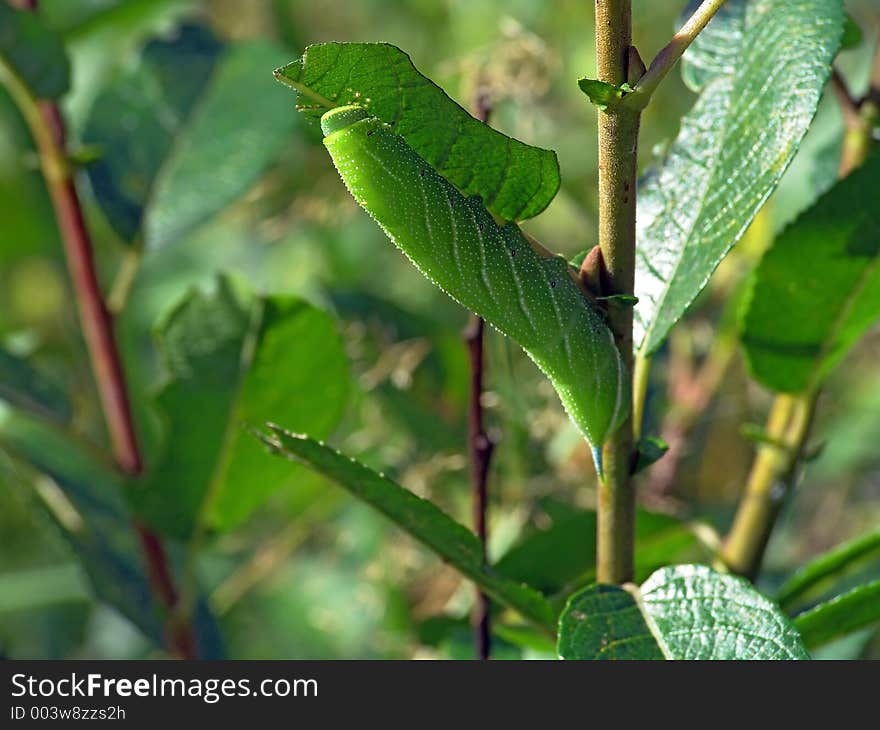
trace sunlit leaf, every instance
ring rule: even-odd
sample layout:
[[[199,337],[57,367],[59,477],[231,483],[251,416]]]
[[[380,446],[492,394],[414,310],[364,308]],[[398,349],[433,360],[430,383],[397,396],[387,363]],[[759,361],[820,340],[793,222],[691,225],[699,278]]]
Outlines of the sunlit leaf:
[[[843,20],[841,0],[729,0],[685,55],[683,76],[699,97],[659,169],[649,173],[640,186],[638,211],[636,292],[639,302],[635,309],[636,345],[647,354],[655,352],[708,280],[729,249],[737,242],[776,186],[794,156],[812,120],[840,42]]]
[[[550,203],[560,185],[559,166],[554,152],[525,144],[500,133],[473,117],[446,95],[443,90],[416,70],[407,54],[392,45],[383,43],[323,43],[309,46],[301,58],[277,70],[275,75],[298,91],[298,109],[316,120],[332,108],[356,104],[369,111],[371,115],[392,126],[422,158],[466,196],[478,195],[490,211],[506,220],[522,220],[538,214]]]

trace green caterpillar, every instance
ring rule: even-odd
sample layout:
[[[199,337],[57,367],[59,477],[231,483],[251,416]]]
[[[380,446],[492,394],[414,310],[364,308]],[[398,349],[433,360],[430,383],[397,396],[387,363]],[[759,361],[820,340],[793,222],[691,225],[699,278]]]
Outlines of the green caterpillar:
[[[498,224],[478,197],[465,197],[421,158],[391,127],[357,106],[345,106],[328,111],[321,119],[324,142],[340,175],[353,197],[380,225],[395,245],[434,283],[462,305],[475,312],[507,336],[518,342],[550,379],[574,423],[593,446],[597,448],[624,418],[628,408],[628,390],[625,386],[626,370],[604,318],[579,288],[574,271],[564,259],[538,250],[514,223]]]

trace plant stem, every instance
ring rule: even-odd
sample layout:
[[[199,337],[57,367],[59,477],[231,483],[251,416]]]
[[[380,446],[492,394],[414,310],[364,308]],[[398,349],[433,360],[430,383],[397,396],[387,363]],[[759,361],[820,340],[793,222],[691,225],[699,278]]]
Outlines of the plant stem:
[[[470,379],[468,413],[468,435],[470,458],[472,497],[472,512],[474,529],[483,549],[483,560],[487,558],[487,548],[488,474],[494,445],[484,430],[482,399],[484,380],[484,343],[485,321],[473,313],[463,335],[468,350],[470,370]],[[491,653],[491,604],[488,595],[477,589],[471,620],[473,625],[475,652],[478,659],[488,660]],[[475,117],[487,123],[491,110],[489,99],[485,93],[479,91],[475,104]]]
[[[482,545],[484,560],[486,557],[488,490],[488,473],[494,444],[485,432],[481,401],[483,389],[484,361],[484,319],[472,314],[464,338],[468,349],[470,365],[470,382],[468,416],[468,432],[472,494],[472,510],[474,529]],[[489,659],[491,646],[490,600],[484,592],[478,590],[472,616],[475,647],[478,658]]]
[[[781,506],[792,487],[810,430],[820,389],[815,384],[799,395],[780,394],[776,396],[770,410],[765,431],[769,444],[760,446],[754,462],[732,526],[725,540],[719,557],[722,563],[734,572],[753,578],[757,575]],[[879,111],[870,96],[857,102],[853,100],[842,77],[836,71],[832,76],[832,83],[842,107],[845,125],[844,139],[838,176],[842,178],[864,162],[872,147],[873,128]]]
[[[718,11],[724,4],[726,0],[704,0],[666,46],[658,53],[651,63],[647,71],[635,87],[634,91],[626,97],[627,103],[640,108],[644,108],[659,85],[687,49]]]
[[[636,444],[642,436],[645,404],[650,376],[651,357],[640,352],[636,354],[633,369],[633,392],[632,401],[633,423],[633,437]]]
[[[599,243],[604,267],[602,284],[604,295],[633,295],[635,262],[636,167],[640,110],[616,105],[598,113],[599,167]],[[631,476],[633,461],[633,423],[631,414],[604,444],[598,491],[597,578],[600,582],[616,584],[630,581],[633,576],[635,513],[635,496]],[[598,79],[619,86],[627,80],[631,41],[631,0],[603,0],[596,3],[596,43]],[[609,322],[628,372],[633,373],[633,313],[631,307],[610,307]]]
[[[103,299],[98,280],[92,245],[73,177],[67,152],[64,121],[58,108],[53,102],[36,99],[14,70],[0,60],[0,68],[6,85],[29,127],[37,147],[42,171],[54,209],[73,289],[77,310],[88,352],[102,410],[110,438],[114,460],[121,471],[131,476],[139,475],[143,468],[121,362],[114,335],[112,319]],[[195,640],[191,627],[180,623],[175,617],[177,594],[168,560],[160,538],[138,520],[133,526],[140,544],[151,588],[155,597],[168,613],[167,636],[171,652],[182,658],[195,658]],[[18,2],[18,7],[36,11],[36,2]]]
[[[809,431],[815,409],[815,394],[793,395],[777,395],[772,405],[765,431],[768,443],[761,445],[751,469],[744,493],[732,527],[725,540],[720,556],[723,563],[732,571],[753,579],[759,570],[763,555],[782,505],[796,474],[797,468]]]

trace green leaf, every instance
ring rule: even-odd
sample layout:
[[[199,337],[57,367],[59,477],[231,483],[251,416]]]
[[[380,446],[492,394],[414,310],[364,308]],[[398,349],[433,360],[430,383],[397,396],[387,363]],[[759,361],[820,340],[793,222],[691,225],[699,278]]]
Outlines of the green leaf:
[[[395,243],[430,280],[467,308],[475,312],[506,335],[518,342],[551,380],[572,420],[591,444],[600,445],[626,414],[629,388],[624,384],[628,376],[602,312],[580,290],[578,275],[561,256],[553,256],[525,236],[515,224],[499,225],[476,197],[465,198],[383,122],[354,106],[334,110],[323,116],[324,143],[350,192]]]
[[[776,599],[784,608],[789,607],[811,589],[820,583],[842,577],[845,572],[858,562],[880,552],[880,529],[844,543],[823,554],[798,570],[777,592]]]
[[[62,490],[64,498],[44,501],[47,511],[80,558],[98,597],[117,609],[159,645],[163,643],[163,632],[153,603],[148,579],[143,570],[139,549],[134,537],[131,519],[122,496],[122,480],[112,468],[70,441],[58,431],[11,409],[0,408],[0,448],[29,464],[52,479]]]
[[[795,624],[800,632],[806,645],[812,648],[817,647],[880,621],[880,581],[874,581],[853,589],[826,602],[820,604],[796,617]]]
[[[276,70],[276,77],[296,90],[298,109],[317,121],[329,109],[356,104],[368,110],[371,115],[388,124],[407,141],[410,147],[466,196],[479,195],[489,210],[503,219],[515,221],[530,218],[544,210],[558,190],[561,181],[555,152],[530,146],[502,134],[476,119],[446,95],[442,89],[418,72],[408,55],[395,46],[383,43],[324,43],[308,46],[302,58]]]
[[[118,234],[128,243],[141,239],[149,250],[169,245],[243,195],[276,159],[294,125],[287,105],[274,94],[264,69],[277,63],[284,52],[268,42],[250,42],[224,47],[203,27],[185,26],[173,41],[154,41],[147,45],[136,70],[118,79],[99,96],[91,111],[83,136],[85,143],[103,149],[103,157],[88,170],[100,207]]]
[[[558,651],[562,659],[647,659],[726,660],[809,659],[808,655],[792,622],[771,602],[759,593],[743,578],[716,573],[706,566],[686,565],[664,568],[654,573],[640,588],[593,585],[574,595],[560,617]]]
[[[863,37],[862,30],[849,13],[845,13],[845,17],[843,37],[841,43],[841,50],[848,50],[856,47],[861,44]]]
[[[637,452],[638,454],[634,473],[637,473],[649,467],[663,457],[669,449],[668,442],[658,437],[646,436],[640,438],[637,445]]]
[[[861,167],[837,184],[779,236],[765,254],[754,273],[744,311],[741,335],[747,363],[753,376],[769,388],[784,392],[804,392],[818,387],[830,371],[880,315],[880,221],[875,204],[880,197],[880,154],[875,154]]]
[[[544,509],[551,522],[549,527],[528,532],[496,563],[497,570],[508,577],[525,583],[547,594],[564,594],[595,580],[596,536],[596,515],[594,511],[580,510],[556,501],[543,504]],[[686,557],[691,558],[699,543],[689,525],[669,516],[638,509],[636,521],[636,579],[644,579],[658,568]]]
[[[80,566],[74,562],[37,568],[0,573],[0,614],[23,611],[32,612],[47,606],[88,601],[91,597],[86,579]]]
[[[62,40],[59,35],[48,29],[38,16],[31,12],[13,9],[7,2],[0,2],[0,64],[5,64],[17,75],[37,98],[54,99],[61,97],[69,89],[70,65]]]
[[[601,111],[605,111],[610,106],[621,100],[626,93],[633,89],[627,84],[619,86],[593,79],[587,78],[582,78],[578,80],[578,87],[587,95],[591,102]]]
[[[269,457],[245,429],[268,419],[282,419],[326,437],[337,424],[345,406],[349,387],[348,368],[343,343],[330,316],[294,297],[258,298],[223,277],[211,293],[195,291],[185,298],[160,326],[158,337],[170,378],[156,399],[166,421],[165,450],[144,484],[132,488],[132,498],[139,513],[158,530],[184,539],[200,526],[226,530],[241,522],[276,489],[297,483],[297,472]]]
[[[644,354],[653,354],[704,286],[729,249],[736,243],[776,186],[794,156],[814,116],[840,39],[843,20],[840,0],[729,0],[685,54],[684,79],[700,95],[659,170],[650,173],[640,185],[637,221],[636,342]]]
[[[354,496],[370,505],[454,567],[500,603],[514,609],[534,624],[547,630],[553,630],[555,615],[548,601],[534,589],[506,578],[485,562],[481,545],[474,534],[448,516],[432,503],[415,495],[382,475],[328,447],[306,436],[293,434],[270,424],[268,434],[256,434],[272,450],[285,457],[303,463],[334,481]]]
[[[5,400],[15,407],[60,423],[67,423],[71,419],[72,411],[71,405],[64,391],[38,370],[27,360],[0,348],[0,400]]]

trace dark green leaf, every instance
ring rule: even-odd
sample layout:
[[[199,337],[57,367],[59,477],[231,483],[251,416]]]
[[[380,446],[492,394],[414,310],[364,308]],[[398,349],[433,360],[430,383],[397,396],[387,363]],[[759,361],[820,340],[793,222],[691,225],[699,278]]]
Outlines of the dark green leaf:
[[[269,457],[246,430],[247,426],[278,418],[326,437],[336,425],[345,406],[349,385],[347,363],[341,339],[331,318],[300,299],[289,297],[256,298],[246,290],[237,290],[228,279],[221,279],[212,293],[192,292],[164,321],[158,334],[170,379],[157,398],[167,424],[165,451],[148,478],[132,495],[138,510],[155,528],[185,539],[200,524],[210,528],[227,529],[242,521],[276,489],[296,483],[297,475],[289,466]]]
[[[820,604],[796,617],[795,624],[800,632],[806,645],[810,647],[818,647],[832,640],[857,631],[880,621],[880,581],[875,581],[851,590],[826,602]]]
[[[13,9],[7,2],[0,2],[0,64],[5,63],[24,83],[37,98],[55,99],[63,95],[69,88],[70,64],[61,38],[45,26],[38,16],[31,12]]]
[[[266,42],[248,42],[224,48],[206,29],[186,25],[173,41],[155,41],[146,46],[138,68],[115,82],[96,99],[84,132],[84,142],[104,150],[102,158],[88,170],[97,198],[109,221],[124,240],[131,242],[141,237],[148,248],[156,249],[173,242],[244,194],[276,158],[294,124],[287,105],[274,94],[264,69],[274,66],[284,52]]]
[[[617,86],[594,79],[586,78],[582,78],[578,80],[579,88],[587,95],[591,102],[602,112],[623,98],[626,93],[632,90],[628,84]]]
[[[637,446],[638,455],[634,473],[637,473],[649,467],[663,457],[669,449],[668,443],[659,437],[647,436],[639,439]]]
[[[471,116],[414,67],[408,55],[393,45],[381,43],[324,43],[308,46],[302,58],[276,70],[276,76],[296,90],[298,108],[316,121],[331,108],[356,104],[368,110],[370,114],[392,126],[416,152],[465,196],[479,195],[489,210],[506,220],[522,220],[537,215],[551,202],[560,185],[559,166],[554,152],[527,145],[505,136]]]
[[[569,601],[560,618],[557,652],[561,659],[576,660],[661,660],[667,658],[642,613],[633,594],[622,588],[605,585],[593,585],[574,595]]]
[[[25,359],[0,348],[0,400],[5,400],[16,407],[61,423],[67,423],[71,417],[71,405],[65,393],[42,373],[37,370]]]
[[[818,387],[824,378],[880,315],[880,220],[875,203],[880,197],[880,154],[874,154],[864,165],[836,185],[780,235],[765,255],[755,271],[743,318],[742,339],[749,368],[754,377],[774,391],[801,392]]]
[[[640,300],[635,309],[636,342],[644,353],[653,354],[703,287],[728,250],[736,243],[773,190],[796,152],[812,120],[840,40],[843,19],[840,0],[729,0],[686,54],[685,79],[700,95],[659,170],[649,174],[640,187],[638,217],[636,294]]]
[[[481,546],[475,535],[451,518],[430,502],[421,498],[367,467],[308,437],[292,434],[278,427],[269,425],[270,433],[258,435],[271,449],[279,454],[307,465],[334,481],[353,495],[382,513],[399,527],[421,542],[502,604],[514,609],[537,626],[552,630],[555,613],[544,597],[533,589],[502,576],[500,572],[485,563]]]
[[[558,653],[564,659],[682,659],[688,660],[725,659],[809,659],[794,625],[780,610],[742,578],[717,573],[704,566],[689,565],[664,568],[653,574],[640,588],[597,585],[588,587],[571,598],[560,618]]]
[[[817,584],[840,577],[855,564],[868,557],[880,552],[880,529],[842,544],[823,554],[798,570],[777,592],[777,601],[785,608],[791,605]]]

